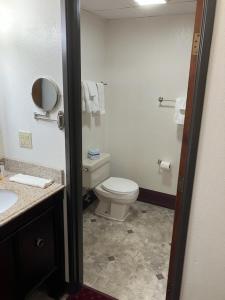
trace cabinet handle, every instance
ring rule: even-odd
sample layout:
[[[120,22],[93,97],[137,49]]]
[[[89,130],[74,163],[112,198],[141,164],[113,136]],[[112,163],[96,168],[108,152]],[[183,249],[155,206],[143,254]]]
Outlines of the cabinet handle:
[[[36,241],[36,247],[41,249],[42,248],[45,246],[45,240],[41,238],[37,238]]]

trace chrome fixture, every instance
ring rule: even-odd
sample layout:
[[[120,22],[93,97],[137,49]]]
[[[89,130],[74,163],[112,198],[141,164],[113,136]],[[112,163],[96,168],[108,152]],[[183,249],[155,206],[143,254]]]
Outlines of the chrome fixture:
[[[63,111],[59,111],[57,117],[57,119],[51,119],[50,116],[49,112],[45,112],[44,114],[40,114],[36,112],[34,114],[34,118],[37,120],[39,120],[51,122],[56,122],[58,126],[59,129],[62,130],[64,129],[65,123],[64,117],[64,113]]]
[[[176,102],[176,100],[172,99],[164,99],[164,97],[159,97],[158,100],[160,103],[161,105],[163,101],[164,103],[164,101],[167,102]]]

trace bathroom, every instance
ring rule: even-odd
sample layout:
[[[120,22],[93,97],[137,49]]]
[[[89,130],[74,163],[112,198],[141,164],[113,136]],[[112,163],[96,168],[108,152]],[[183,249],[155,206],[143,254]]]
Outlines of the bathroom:
[[[148,293],[150,299],[165,299],[170,251],[180,158],[188,83],[195,15],[196,3],[171,4],[171,7],[126,8],[122,0],[120,6],[113,1],[104,2],[81,0],[81,72],[83,95],[82,101],[83,175],[84,199],[92,203],[93,194],[86,195],[88,188],[94,189],[99,202],[95,201],[84,211],[84,283],[118,299],[145,299],[144,295]],[[89,103],[86,96],[89,91],[91,97],[93,83],[97,83],[96,91],[99,97],[99,112],[90,111]],[[183,105],[179,111],[179,101]],[[114,197],[112,202],[108,201],[110,197]],[[103,101],[100,95],[103,89]],[[122,201],[126,203],[123,208]]]
[[[81,299],[154,300],[207,299],[198,295],[199,289],[195,282],[188,286],[186,280],[196,274],[193,270],[188,273],[186,269],[191,262],[184,259],[198,144],[214,18],[216,1],[197,0],[1,0],[0,7],[0,262],[1,267],[0,278],[1,300],[70,300]],[[206,261],[191,259],[202,273]],[[184,283],[186,288],[181,292],[192,296],[180,297],[183,268],[185,272]],[[188,244],[186,253],[193,256]],[[194,208],[199,202],[195,194]]]

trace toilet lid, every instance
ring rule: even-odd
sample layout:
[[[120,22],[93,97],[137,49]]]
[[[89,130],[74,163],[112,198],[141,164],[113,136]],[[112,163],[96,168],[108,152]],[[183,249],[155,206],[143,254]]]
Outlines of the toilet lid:
[[[130,193],[137,191],[139,187],[138,186],[136,183],[130,180],[122,178],[110,177],[110,178],[103,182],[102,185],[103,189],[110,192],[117,193],[125,194]]]

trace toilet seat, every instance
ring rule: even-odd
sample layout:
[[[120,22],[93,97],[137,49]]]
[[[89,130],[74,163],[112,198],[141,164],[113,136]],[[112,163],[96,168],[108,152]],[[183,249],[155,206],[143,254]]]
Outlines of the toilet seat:
[[[105,197],[105,198],[112,199],[116,202],[119,203],[128,203],[132,202],[133,198],[135,198],[139,193],[139,188],[136,192],[124,194],[114,193],[104,190],[101,184],[94,189],[94,191],[101,195]]]
[[[115,194],[124,195],[136,193],[139,189],[138,185],[134,181],[127,179],[114,177],[110,177],[101,184],[102,188],[106,191]]]
[[[139,193],[139,188],[137,184],[135,182],[131,181],[133,183],[135,183],[131,185],[133,186],[129,186],[130,187],[129,192],[119,192],[117,187],[117,191],[115,191],[116,187],[111,185],[113,181],[113,183],[118,182],[117,180],[109,180],[108,183],[110,183],[108,186],[107,183],[108,178],[106,181],[100,184],[94,189],[95,193],[96,193],[106,198],[107,199],[113,199],[113,202],[126,204],[133,203],[135,198],[135,201]],[[126,180],[122,178],[116,178],[121,180],[118,181],[120,182],[125,182]],[[110,188],[114,189],[114,191],[110,191],[106,190],[106,188]],[[128,191],[128,186],[126,186],[127,189],[126,190]],[[103,185],[104,183],[104,187]]]

